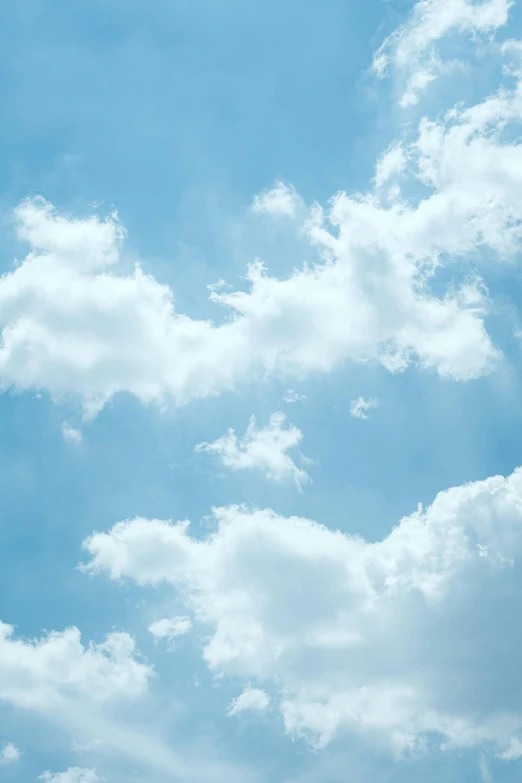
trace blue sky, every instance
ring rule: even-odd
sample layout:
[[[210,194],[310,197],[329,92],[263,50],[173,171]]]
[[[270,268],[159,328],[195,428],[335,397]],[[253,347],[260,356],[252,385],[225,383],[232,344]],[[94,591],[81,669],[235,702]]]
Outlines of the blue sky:
[[[0,83],[4,120],[0,129],[0,493],[0,781],[64,783],[200,781],[207,783],[380,783],[519,780],[522,762],[522,684],[519,673],[522,539],[521,396],[522,79],[521,5],[507,0],[391,0],[265,3],[113,0],[84,4],[21,0],[2,10]]]

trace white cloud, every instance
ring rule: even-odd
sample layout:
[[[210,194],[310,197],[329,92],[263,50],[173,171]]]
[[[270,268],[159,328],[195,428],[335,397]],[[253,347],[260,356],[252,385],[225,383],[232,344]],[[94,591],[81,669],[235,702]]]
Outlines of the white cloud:
[[[510,75],[520,80],[522,76],[521,64],[522,54],[522,41],[511,39],[509,39],[502,44],[500,48],[502,54],[506,57],[512,57],[511,62],[504,64],[503,69],[505,74]]]
[[[367,399],[360,397],[357,399],[352,401],[350,408],[350,413],[352,417],[363,419],[367,419],[369,410],[376,409],[379,405],[379,400],[375,398],[371,399]]]
[[[159,639],[167,639],[170,641],[189,633],[192,627],[192,623],[189,617],[185,616],[177,616],[179,617],[164,618],[154,622],[148,628],[149,632]]]
[[[482,753],[479,760],[479,769],[481,777],[483,783],[493,783],[493,779],[491,774],[486,756]]]
[[[394,175],[402,173],[406,165],[406,158],[403,147],[398,143],[386,151],[382,157],[378,161],[376,166],[375,183],[377,189],[379,189],[391,179]]]
[[[306,395],[299,393],[292,389],[288,389],[283,396],[282,401],[288,404],[292,404],[296,402],[301,402],[307,399]]]
[[[211,670],[258,684],[269,683],[280,692],[280,708],[288,732],[322,746],[346,731],[379,743],[398,753],[438,738],[443,747],[493,747],[507,758],[515,757],[522,746],[522,711],[518,697],[520,642],[517,624],[512,621],[522,598],[522,468],[507,478],[498,476],[441,492],[430,507],[404,518],[386,538],[373,544],[301,518],[283,518],[272,512],[235,507],[214,510],[216,529],[205,539],[190,536],[189,525],[139,519],[118,524],[107,534],[95,534],[83,544],[91,556],[90,571],[107,573],[116,580],[126,576],[141,585],[171,583],[210,634],[203,653]]]
[[[423,91],[437,77],[432,64],[432,69],[420,67],[408,79],[405,90],[399,101],[401,107],[404,108],[415,105],[420,101],[419,93]]]
[[[21,754],[18,748],[12,743],[6,743],[0,750],[0,766],[6,766],[19,761]]]
[[[244,690],[239,696],[232,701],[227,714],[230,716],[236,716],[244,712],[265,712],[268,708],[270,704],[270,700],[267,694],[262,690],[248,686]]]
[[[440,71],[447,68],[448,64],[441,62],[434,45],[452,32],[474,36],[478,34],[490,34],[507,23],[509,10],[514,0],[446,0],[420,0],[414,6],[407,22],[388,37],[374,56],[374,70],[381,79],[391,66],[399,77],[406,81],[406,87],[400,101],[403,107],[418,103],[419,95]]]
[[[64,772],[53,774],[49,772],[42,773],[38,778],[45,783],[99,783],[101,780],[94,769],[71,767]]]
[[[225,288],[231,288],[230,284],[228,284],[224,279],[220,279],[214,283],[209,284],[206,286],[209,291],[214,292],[221,290]]]
[[[379,363],[394,373],[412,364],[464,382],[492,371],[501,359],[486,331],[484,321],[489,309],[487,291],[480,278],[469,280],[462,269],[478,251],[491,262],[520,250],[522,215],[522,168],[520,146],[521,91],[518,85],[512,90],[502,88],[473,107],[453,109],[435,120],[423,119],[414,141],[396,140],[377,161],[374,189],[362,194],[337,193],[323,210],[317,203],[308,208],[290,185],[281,185],[254,200],[254,209],[291,213],[298,219],[288,227],[310,243],[321,259],[314,265],[295,270],[286,278],[271,277],[259,260],[250,265],[246,291],[211,290],[210,298],[224,312],[221,321],[203,321],[175,311],[173,291],[138,268],[126,274],[120,264],[124,231],[116,215],[82,220],[60,216],[41,198],[26,200],[15,211],[20,238],[30,244],[27,256],[9,273],[0,278],[0,388],[46,390],[55,398],[80,396],[87,414],[94,414],[117,392],[132,393],[143,402],[184,403],[274,375],[290,380],[329,371],[346,361]],[[450,30],[487,33],[506,21],[508,8],[507,0],[489,0],[479,5],[468,0],[425,0],[417,4],[409,22],[389,39],[378,56],[415,69],[408,73],[414,93],[431,72],[424,62],[434,42]],[[382,187],[399,174],[410,200],[403,199],[396,185],[391,201]],[[446,287],[433,278],[441,265],[446,265]],[[518,42],[510,42],[503,50],[516,56]]]
[[[507,761],[519,760],[522,756],[522,740],[515,737],[510,742],[506,750],[499,755],[500,758]]]
[[[26,640],[15,638],[12,626],[0,622],[0,699],[19,707],[43,711],[60,711],[65,704],[70,705],[73,701],[79,704],[100,704],[114,700],[134,698],[146,692],[149,678],[153,675],[151,667],[135,659],[135,641],[126,633],[116,632],[108,634],[104,642],[83,647],[78,628],[70,628],[62,632],[52,632],[40,639]]]
[[[290,479],[300,486],[309,479],[308,473],[299,468],[287,452],[297,447],[302,439],[302,432],[296,427],[292,425],[285,426],[286,418],[283,413],[275,413],[270,416],[268,427],[256,428],[255,416],[251,417],[245,436],[240,441],[233,429],[213,443],[202,443],[195,447],[197,451],[210,453],[218,456],[223,465],[233,470],[260,470],[267,478],[280,482]]]
[[[504,212],[519,213],[518,197],[513,207],[503,197],[520,182],[517,170],[508,165],[515,145],[498,145],[493,137],[479,133],[459,140],[466,166],[464,182],[450,194],[445,180],[432,184],[433,194],[412,207],[397,202],[385,209],[372,194],[360,198],[338,193],[325,213],[316,205],[298,228],[320,252],[324,262],[295,271],[286,280],[269,276],[259,261],[248,270],[249,291],[211,292],[211,299],[224,309],[227,317],[220,325],[175,313],[172,291],[136,267],[132,274],[122,274],[117,264],[124,231],[115,218],[76,220],[60,217],[42,198],[25,201],[16,211],[20,236],[31,244],[28,256],[11,272],[0,278],[0,387],[47,390],[55,398],[77,395],[82,399],[87,413],[93,415],[117,392],[129,392],[145,403],[173,400],[176,404],[237,388],[239,384],[270,375],[299,378],[330,370],[345,361],[378,362],[394,372],[414,363],[463,381],[491,371],[497,356],[482,323],[487,303],[479,286],[452,286],[439,298],[429,289],[431,271],[443,254],[459,256],[490,240],[482,229]],[[496,160],[497,199],[484,198],[483,162],[474,158],[488,144]],[[433,134],[431,126],[423,124],[420,141]],[[404,152],[419,161],[420,145]]]
[[[83,436],[81,430],[72,427],[66,422],[62,422],[62,434],[65,440],[70,443],[77,444],[81,444],[83,440]]]
[[[421,205],[422,219],[427,219],[424,229],[442,231],[441,242],[456,253],[487,245],[502,257],[511,255],[518,249],[522,234],[519,226],[522,203],[519,184],[522,173],[522,150],[517,136],[510,141],[502,137],[503,129],[515,121],[521,106],[519,90],[510,93],[499,92],[481,103],[466,110],[455,110],[439,121],[422,120],[418,137],[411,150],[417,157],[418,177],[426,186],[434,189],[434,195]],[[464,221],[461,235],[452,232],[452,222],[459,219]],[[443,214],[448,221],[445,229],[442,222]],[[468,166],[474,167],[472,173],[467,170]],[[461,243],[462,251],[457,247]]]
[[[264,213],[274,215],[282,215],[293,218],[297,217],[299,211],[304,209],[305,204],[293,186],[278,181],[276,186],[272,189],[255,196],[252,205],[253,212]]]
[[[89,739],[102,735],[105,744],[119,752],[135,754],[135,758],[147,757],[147,737],[142,733],[142,748],[116,716],[117,708],[145,695],[153,671],[150,666],[136,659],[134,641],[128,634],[117,632],[108,634],[104,642],[85,646],[81,643],[80,632],[74,627],[61,632],[52,632],[39,639],[26,640],[14,637],[14,627],[0,622],[0,701],[19,709],[31,711],[42,719],[74,735]]]
[[[203,759],[184,748],[180,751],[154,734],[154,728],[147,721],[152,695],[149,689],[149,682],[154,674],[153,668],[137,657],[134,640],[127,633],[112,632],[99,644],[82,645],[79,631],[74,627],[61,632],[52,632],[39,639],[26,640],[14,637],[12,626],[0,623],[0,701],[22,710],[28,710],[48,724],[71,735],[77,746],[95,747],[113,757],[130,759],[144,769],[144,780],[159,774],[170,780],[190,781],[207,780],[216,783],[240,782],[245,780],[245,770],[238,765],[228,764],[212,757],[210,749]],[[74,769],[48,779],[54,783],[95,783],[93,778],[75,778],[79,771]],[[157,705],[151,707],[157,715]]]

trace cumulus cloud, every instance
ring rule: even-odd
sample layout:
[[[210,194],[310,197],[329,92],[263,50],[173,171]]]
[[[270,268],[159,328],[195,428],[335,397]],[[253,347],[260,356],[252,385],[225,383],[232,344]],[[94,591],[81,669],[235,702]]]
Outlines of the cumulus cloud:
[[[192,622],[188,616],[177,616],[179,617],[165,618],[156,621],[151,624],[148,629],[150,633],[158,639],[167,639],[171,641],[189,633],[192,628]]]
[[[0,750],[0,766],[6,766],[17,762],[20,758],[21,754],[18,748],[12,743],[6,743]]]
[[[116,392],[132,393],[145,403],[173,400],[176,404],[237,388],[239,384],[269,375],[302,378],[312,373],[328,371],[345,361],[378,362],[395,372],[412,363],[462,381],[490,372],[498,356],[483,326],[488,303],[480,282],[455,282],[438,297],[430,288],[431,277],[443,258],[455,260],[483,245],[497,252],[516,236],[515,221],[520,218],[520,174],[517,143],[502,143],[491,132],[494,125],[501,129],[510,119],[501,114],[480,126],[481,104],[473,114],[458,112],[441,121],[421,125],[416,143],[380,161],[379,182],[401,167],[402,155],[408,157],[410,175],[430,191],[419,203],[383,205],[372,192],[358,197],[339,192],[325,210],[312,205],[296,228],[317,250],[322,260],[313,266],[296,270],[287,278],[271,277],[259,260],[248,271],[248,291],[211,291],[211,300],[225,310],[223,323],[200,320],[176,312],[172,290],[137,268],[125,275],[118,264],[125,232],[116,217],[78,219],[62,217],[41,197],[24,201],[15,211],[20,238],[29,243],[30,251],[14,270],[0,278],[0,386],[46,390],[55,398],[73,395],[82,398],[87,414],[94,415]],[[516,94],[491,99],[515,121]]]
[[[15,637],[12,626],[0,623],[0,701],[22,710],[27,711],[68,733],[82,746],[95,745],[112,756],[131,759],[145,769],[145,780],[159,773],[162,779],[189,781],[207,780],[216,783],[240,782],[245,780],[245,771],[241,766],[225,763],[208,753],[203,759],[183,749],[179,751],[156,735],[145,721],[147,700],[151,698],[149,683],[154,674],[153,667],[138,657],[133,638],[124,632],[111,632],[102,643],[83,645],[77,628],[70,628],[62,632],[52,632],[38,639],[27,640]],[[73,768],[56,775],[46,772],[42,779],[56,783],[98,783],[94,771]]]
[[[211,634],[202,653],[211,670],[259,684],[269,683],[280,692],[279,706],[288,732],[321,747],[346,731],[398,753],[435,742],[444,747],[493,747],[506,758],[517,757],[522,747],[522,711],[518,700],[521,644],[517,624],[512,622],[522,598],[522,472],[520,468],[507,478],[498,476],[441,492],[430,507],[404,518],[386,538],[373,544],[305,519],[280,517],[273,512],[234,507],[214,510],[215,531],[205,539],[191,536],[189,524],[140,519],[119,523],[108,533],[96,533],[83,544],[90,557],[89,571],[107,573],[114,579],[126,577],[142,585],[170,583]]]
[[[44,772],[39,776],[39,780],[44,781],[44,783],[100,783],[101,779],[94,769],[72,767],[61,773],[56,773]]]
[[[42,719],[88,742],[95,738],[103,738],[103,745],[119,754],[126,755],[150,766],[177,773],[181,764],[174,754],[144,730],[136,732],[121,719],[120,711],[146,695],[153,668],[136,657],[134,638],[123,632],[112,632],[100,643],[83,645],[79,630],[73,627],[61,632],[53,631],[37,639],[25,639],[16,637],[12,626],[0,622],[0,701],[22,710],[31,712]]]
[[[80,397],[87,415],[94,415],[118,392],[131,393],[142,401],[182,404],[271,376],[301,380],[313,374],[330,371],[345,362],[379,363],[393,373],[414,365],[463,382],[491,372],[501,359],[484,326],[489,307],[487,288],[478,275],[468,276],[470,258],[487,255],[490,261],[512,255],[520,248],[522,217],[522,170],[520,148],[521,89],[518,81],[514,88],[503,87],[472,107],[458,106],[432,120],[424,118],[408,139],[395,140],[378,160],[371,189],[360,194],[338,193],[324,206],[306,204],[291,185],[282,183],[254,198],[253,211],[294,217],[287,229],[312,247],[318,261],[280,278],[270,274],[259,259],[249,266],[245,290],[228,290],[221,282],[210,289],[210,300],[217,306],[214,320],[197,319],[176,311],[173,291],[137,266],[130,272],[121,265],[125,231],[116,214],[79,219],[58,214],[42,197],[25,200],[15,211],[18,235],[30,247],[22,261],[0,279],[0,388],[46,390],[55,398]],[[433,47],[446,33],[490,34],[507,20],[509,0],[420,0],[406,24],[388,38],[377,57],[382,72],[387,61],[405,72],[414,98],[432,76]],[[517,58],[520,46],[512,41],[502,47],[505,54]],[[399,191],[394,181],[399,175],[406,185]],[[509,69],[509,78],[520,78],[519,69]],[[445,275],[436,276],[444,264]]]
[[[350,408],[350,416],[361,419],[367,419],[370,410],[375,409],[379,406],[379,401],[377,398],[367,399],[360,397],[357,399],[352,401]]]
[[[266,692],[260,689],[248,686],[239,696],[232,701],[227,714],[230,716],[236,716],[244,712],[265,712],[268,708],[270,704],[270,700]]]
[[[297,447],[302,439],[302,432],[293,425],[285,426],[286,418],[283,413],[275,413],[270,416],[269,424],[263,428],[257,428],[255,417],[251,417],[246,433],[242,439],[238,439],[233,429],[213,443],[201,443],[196,447],[196,451],[216,454],[223,465],[233,470],[260,470],[267,478],[280,482],[290,479],[299,487],[310,478],[304,470],[299,468],[287,452]]]
[[[374,56],[374,70],[379,77],[384,77],[391,67],[405,83],[405,88],[399,102],[404,108],[419,102],[420,94],[437,75],[441,71],[448,67],[439,57],[435,44],[452,32],[475,36],[479,34],[490,34],[507,23],[509,10],[514,0],[428,0],[420,0],[414,6],[407,22],[392,33],[385,41]]]
[[[135,644],[133,638],[125,633],[117,632],[109,634],[104,642],[83,647],[78,628],[70,628],[62,632],[53,632],[39,639],[25,640],[14,637],[14,627],[0,622],[0,699],[19,707],[43,711],[59,711],[64,704],[76,700],[80,703],[99,704],[113,700],[133,698],[144,693],[152,673],[150,666],[137,660],[135,656]]]

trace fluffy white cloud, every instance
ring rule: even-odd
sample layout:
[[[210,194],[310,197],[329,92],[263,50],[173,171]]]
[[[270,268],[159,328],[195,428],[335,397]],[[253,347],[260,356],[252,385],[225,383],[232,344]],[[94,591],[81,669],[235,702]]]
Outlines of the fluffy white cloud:
[[[154,622],[148,628],[149,632],[159,639],[167,639],[171,641],[189,633],[192,627],[192,623],[189,617],[185,616],[177,616],[179,617],[164,618]]]
[[[45,712],[52,711],[58,712],[73,701],[83,704],[100,704],[119,699],[135,698],[145,692],[152,673],[152,667],[135,659],[135,641],[127,633],[110,633],[101,644],[82,646],[80,634],[77,628],[70,628],[62,632],[53,632],[40,639],[26,640],[15,638],[12,626],[0,622],[0,699],[16,706]]]
[[[49,772],[42,773],[38,778],[45,783],[99,783],[101,780],[94,769],[72,767],[63,772],[53,774]]]
[[[306,736],[313,744],[324,745],[343,732],[358,733],[362,738],[382,743],[397,752],[435,741],[446,747],[494,746],[506,759],[519,755],[522,744],[522,711],[519,698],[521,640],[515,618],[522,598],[522,468],[507,478],[496,477],[441,492],[432,505],[407,517],[383,540],[372,544],[301,518],[284,518],[272,512],[233,507],[215,510],[215,531],[205,539],[191,537],[189,524],[139,519],[117,524],[109,533],[96,533],[83,544],[91,556],[90,572],[106,572],[115,580],[125,576],[143,585],[166,582],[176,587],[195,615],[212,633],[202,654],[212,670],[260,684],[267,682],[280,691],[280,708],[289,734]]]
[[[134,640],[127,633],[112,632],[99,644],[82,645],[79,631],[75,628],[50,633],[39,639],[26,640],[14,637],[13,627],[0,623],[0,700],[23,710],[29,710],[48,724],[70,734],[79,745],[88,748],[92,746],[114,757],[130,759],[144,770],[144,779],[157,778],[187,782],[205,780],[214,783],[240,782],[247,779],[245,772],[239,765],[228,764],[213,757],[210,751],[202,758],[184,748],[179,751],[155,732],[154,722],[148,721],[148,711],[151,707],[150,680],[154,673],[153,668],[137,657]],[[56,776],[46,772],[43,779],[58,783],[95,783],[94,771],[74,768]],[[157,716],[157,704],[152,707]]]
[[[21,755],[19,749],[12,743],[6,743],[0,750],[0,766],[6,766],[19,761]]]
[[[461,272],[460,261],[468,271],[470,257],[502,258],[520,248],[522,216],[522,168],[520,146],[521,87],[518,83],[511,89],[503,88],[467,110],[458,106],[435,120],[423,119],[414,138],[396,140],[377,162],[373,188],[362,194],[337,193],[324,209],[316,204],[307,207],[291,185],[281,183],[254,199],[253,211],[294,216],[288,230],[309,241],[319,260],[280,279],[269,275],[260,260],[249,266],[246,290],[233,291],[211,286],[210,299],[221,308],[222,319],[203,321],[175,311],[173,291],[137,267],[129,274],[120,263],[125,232],[115,213],[106,219],[73,219],[59,214],[41,197],[24,201],[16,211],[19,237],[30,245],[28,255],[9,273],[0,278],[0,388],[45,389],[54,397],[80,396],[87,413],[94,414],[117,392],[128,392],[146,403],[154,401],[181,403],[225,391],[267,376],[301,379],[318,372],[327,372],[344,362],[378,362],[394,373],[412,364],[461,381],[488,374],[500,360],[483,324],[489,308],[487,289],[480,278]],[[424,0],[416,5],[409,22],[388,39],[378,56],[405,68],[413,67],[414,92],[431,77],[426,58],[432,58],[432,45],[449,31],[489,33],[507,20],[508,0]],[[503,56],[517,59],[521,49],[517,41],[502,46]],[[436,270],[445,265],[444,284]],[[509,80],[521,70],[510,66]]]
[[[202,443],[197,446],[196,451],[217,454],[223,465],[233,470],[260,470],[268,478],[276,481],[293,480],[299,487],[310,478],[305,470],[299,468],[287,452],[297,447],[302,439],[302,432],[293,425],[285,426],[286,418],[283,413],[273,413],[270,418],[268,426],[261,428],[256,427],[255,417],[251,417],[245,436],[240,441],[233,429],[213,443]]]
[[[270,704],[270,700],[266,692],[260,689],[247,686],[241,694],[232,701],[227,714],[230,716],[236,716],[244,712],[265,712],[268,708]]]
[[[305,206],[303,201],[293,186],[286,184],[282,182],[278,182],[274,188],[255,196],[252,205],[253,212],[264,213],[274,215],[282,215],[293,218],[297,216],[300,210],[303,210]]]
[[[379,405],[379,400],[375,398],[373,399],[367,399],[360,397],[357,399],[352,401],[350,408],[350,413],[352,417],[363,419],[367,419],[369,410],[376,409]]]
[[[462,113],[448,124],[422,124],[418,142],[400,154],[411,157],[411,175],[422,179],[432,192],[415,206],[396,201],[384,206],[372,193],[356,198],[339,192],[325,213],[316,204],[299,228],[323,257],[321,263],[295,271],[286,280],[269,276],[259,261],[248,270],[249,291],[211,292],[211,299],[225,310],[227,318],[220,324],[191,318],[175,312],[172,291],[138,268],[126,275],[117,266],[124,233],[116,218],[76,220],[59,216],[43,198],[25,201],[16,211],[20,237],[30,243],[30,252],[14,270],[0,278],[0,386],[21,389],[46,389],[55,397],[79,395],[92,415],[117,392],[130,392],[144,402],[173,399],[178,403],[235,388],[241,383],[271,374],[300,378],[318,371],[327,371],[347,360],[379,362],[394,372],[413,362],[463,381],[491,371],[497,356],[482,323],[487,303],[480,283],[453,284],[441,297],[430,291],[430,277],[443,255],[459,257],[481,244],[497,249],[513,236],[513,218],[520,214],[520,196],[511,202],[512,191],[520,192],[520,170],[512,163],[518,152],[517,144],[500,144],[487,127],[470,129],[470,118]],[[389,158],[380,166],[380,181],[401,166]],[[461,182],[456,175],[459,168],[465,173]]]
[[[420,94],[439,72],[447,67],[440,59],[434,45],[450,33],[457,32],[474,36],[478,34],[490,34],[507,22],[509,10],[514,0],[424,0],[420,0],[414,6],[407,22],[392,33],[385,41],[376,53],[374,59],[374,69],[379,77],[385,76],[390,64],[405,83],[405,88],[399,103],[404,107],[417,103]]]

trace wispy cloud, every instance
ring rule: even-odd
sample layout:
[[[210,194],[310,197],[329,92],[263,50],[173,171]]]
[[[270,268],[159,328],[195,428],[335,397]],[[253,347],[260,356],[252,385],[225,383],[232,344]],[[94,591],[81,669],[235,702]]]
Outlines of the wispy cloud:
[[[189,633],[192,628],[192,622],[188,616],[176,616],[178,617],[164,618],[153,622],[148,628],[149,632],[158,639],[166,639],[171,641]]]
[[[70,443],[78,445],[83,442],[83,435],[81,430],[74,428],[66,422],[62,422],[62,433],[64,440]]]
[[[357,399],[352,401],[350,407],[350,415],[355,418],[364,419],[368,418],[370,410],[375,409],[379,407],[379,402],[378,398],[368,399],[361,397]]]
[[[21,754],[18,748],[12,743],[6,743],[0,750],[0,766],[6,766],[17,762],[20,758]]]
[[[101,778],[99,777],[94,769],[74,767],[70,767],[66,771],[59,773],[44,772],[38,778],[45,783],[101,783]]]
[[[421,94],[439,73],[452,66],[441,59],[435,45],[453,31],[470,36],[481,34],[488,35],[507,23],[509,10],[514,0],[482,0],[478,2],[471,0],[420,0],[414,6],[407,21],[389,36],[374,55],[374,70],[379,77],[384,77],[391,69],[405,84],[399,103],[404,107],[418,103]]]
[[[230,716],[236,716],[242,713],[249,712],[265,712],[268,708],[270,704],[270,700],[266,692],[260,689],[248,686],[239,696],[232,701],[227,714]]]
[[[286,424],[286,416],[281,413],[275,413],[270,416],[269,424],[265,427],[257,428],[255,417],[251,417],[245,435],[240,439],[232,429],[213,443],[201,443],[196,446],[196,451],[215,454],[224,466],[236,471],[245,470],[260,470],[267,478],[280,482],[287,480],[293,480],[299,488],[309,479],[307,472],[298,467],[288,452],[298,446],[302,439],[302,432],[295,426]]]
[[[292,389],[288,389],[283,396],[282,400],[284,403],[291,404],[297,402],[304,402],[307,398],[307,396]]]

